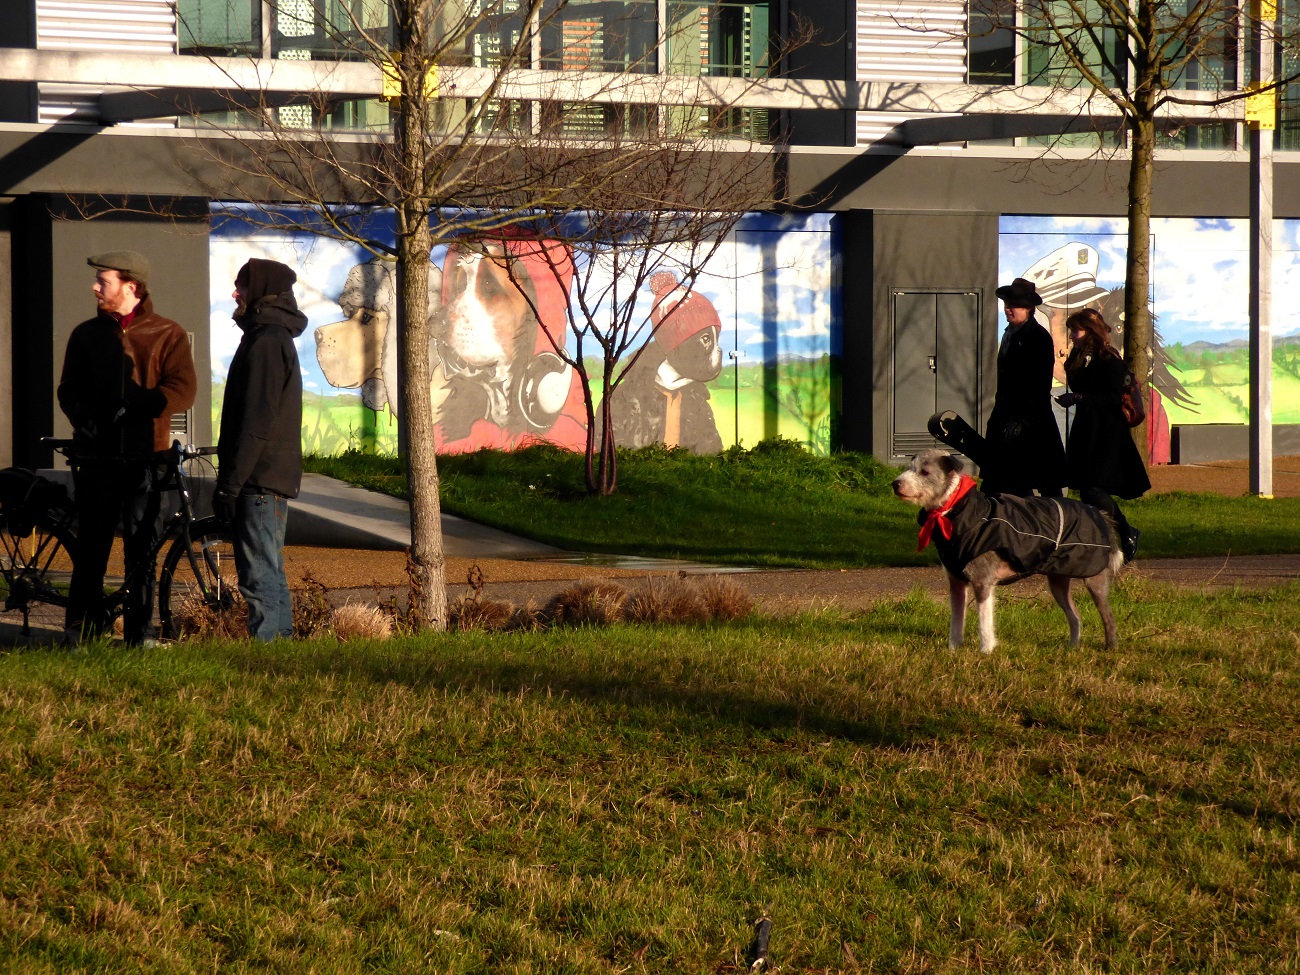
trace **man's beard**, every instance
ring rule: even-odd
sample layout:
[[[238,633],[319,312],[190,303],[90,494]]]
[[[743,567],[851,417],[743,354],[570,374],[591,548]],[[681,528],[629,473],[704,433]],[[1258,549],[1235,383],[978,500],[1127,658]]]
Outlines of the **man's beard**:
[[[236,307],[236,308],[231,317],[237,320],[245,316],[248,310],[246,302],[242,301],[238,301]]]

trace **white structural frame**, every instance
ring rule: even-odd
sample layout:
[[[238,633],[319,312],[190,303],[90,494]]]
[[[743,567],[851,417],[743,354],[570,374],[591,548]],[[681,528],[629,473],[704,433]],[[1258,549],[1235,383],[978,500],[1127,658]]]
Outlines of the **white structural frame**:
[[[526,100],[579,101],[614,104],[702,105],[783,110],[821,109],[931,116],[902,123],[903,133],[914,121],[915,145],[964,140],[963,127],[987,125],[986,116],[1038,117],[1051,126],[1063,120],[1123,123],[1116,106],[1096,91],[1018,86],[996,87],[946,83],[858,82],[780,78],[749,79],[513,69],[500,74],[489,68],[452,67],[439,69],[435,98],[475,98],[495,87],[496,98]],[[378,63],[148,55],[0,48],[0,80],[92,85],[113,79],[112,87],[98,97],[100,115],[105,124],[227,108],[252,95],[278,105],[314,99],[358,100],[384,97],[384,70]],[[1243,100],[1218,101],[1220,93],[1187,91],[1168,101],[1162,116],[1180,124],[1238,122],[1244,118]]]

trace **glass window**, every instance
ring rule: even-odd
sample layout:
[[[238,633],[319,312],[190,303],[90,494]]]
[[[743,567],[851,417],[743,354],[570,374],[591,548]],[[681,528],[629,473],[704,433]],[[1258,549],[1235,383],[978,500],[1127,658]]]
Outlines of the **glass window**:
[[[562,4],[549,0],[542,10],[540,67],[549,70],[574,70],[645,73],[657,71],[657,5],[646,0],[570,0]]]
[[[668,20],[666,31],[667,71],[674,74],[753,78],[765,76],[771,68],[769,8],[767,4],[711,3],[694,0],[669,0],[666,8]],[[671,132],[692,133],[712,129],[715,133],[765,141],[770,137],[770,111],[763,109],[736,109],[717,112],[711,110],[668,107],[665,111],[666,126]]]
[[[219,56],[261,56],[261,0],[177,0],[177,29],[180,54]]]
[[[1300,81],[1280,85],[1278,92],[1278,116],[1275,136],[1275,148],[1282,150],[1300,150]],[[1276,43],[1276,73],[1277,78],[1295,77],[1300,76],[1300,45]],[[1300,0],[1281,0],[1278,38],[1295,38],[1300,31]]]
[[[968,81],[973,84],[1014,85],[1016,80],[1016,36],[1014,30],[1016,12],[1015,3],[1004,0],[972,2],[968,16]]]
[[[1078,52],[1082,61],[1113,87],[1120,87],[1126,75],[1126,54],[1123,36],[1112,27],[1106,26],[1107,20],[1102,5],[1095,0],[1084,0],[1080,4],[1073,0],[1046,0],[1030,8],[1027,27],[1026,84],[1071,87],[1084,83],[1083,75],[1066,52],[1067,45]]]
[[[766,4],[702,3],[697,0],[671,0],[667,5],[667,71],[677,74],[742,77],[762,77],[770,68],[769,12]]]

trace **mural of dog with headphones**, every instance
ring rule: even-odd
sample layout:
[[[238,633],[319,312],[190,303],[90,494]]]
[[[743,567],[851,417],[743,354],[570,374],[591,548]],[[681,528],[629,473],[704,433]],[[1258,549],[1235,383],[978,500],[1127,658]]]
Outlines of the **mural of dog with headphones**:
[[[650,285],[654,300],[650,316],[655,331],[614,393],[611,407],[616,442],[621,446],[640,447],[659,442],[671,447],[681,446],[697,453],[721,452],[722,441],[709,400],[710,396],[706,383],[718,377],[723,366],[719,343],[721,321],[711,301],[704,295],[680,285],[677,275],[663,270],[651,276]]]
[[[530,441],[543,440],[576,450],[586,448],[586,424],[579,376],[556,352],[567,336],[567,295],[573,276],[572,254],[561,242],[520,235],[455,244],[448,248],[442,271],[442,306],[436,318],[434,346],[448,385],[435,428],[439,452],[462,452],[485,448],[509,449]]]
[[[567,333],[565,299],[573,271],[571,255],[560,243],[519,236],[449,246],[442,268],[431,264],[429,298],[431,385],[437,451],[448,454],[485,448],[510,449],[530,439],[549,441],[575,450],[586,446],[585,418],[578,376],[557,354],[547,331],[561,342]],[[327,382],[336,387],[359,389],[366,408],[401,412],[397,394],[396,277],[389,263],[376,260],[352,267],[337,301],[345,319],[316,328],[317,359]]]

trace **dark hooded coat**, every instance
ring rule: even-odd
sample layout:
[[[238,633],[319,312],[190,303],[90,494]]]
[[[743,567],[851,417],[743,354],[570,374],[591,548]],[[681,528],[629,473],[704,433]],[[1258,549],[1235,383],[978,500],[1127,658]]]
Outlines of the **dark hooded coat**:
[[[1151,488],[1149,477],[1121,409],[1121,398],[1127,372],[1123,359],[1107,349],[1085,359],[1083,364],[1075,366],[1067,361],[1069,389],[1083,397],[1076,403],[1069,431],[1067,454],[1070,486],[1080,489],[1096,487],[1124,499],[1137,498]]]
[[[1093,506],[1069,499],[988,495],[970,490],[947,514],[953,529],[950,539],[935,531],[933,539],[944,567],[956,576],[964,576],[967,565],[978,556],[994,551],[1017,572],[1017,579],[1034,574],[1053,574],[1085,579],[1106,569],[1112,551],[1112,533],[1103,515]],[[929,513],[922,512],[918,521],[924,523]]]
[[[253,258],[245,264],[236,282],[244,288],[245,304],[234,320],[244,332],[228,373],[220,424],[218,490],[232,494],[269,492],[289,499],[299,495],[302,472],[301,428],[302,424],[302,378],[294,339],[304,331],[308,320],[298,309],[291,289],[297,274],[279,262]]]
[[[1045,494],[1058,494],[1066,483],[1065,454],[1051,401],[1051,387],[1055,358],[1052,336],[1032,318],[1006,336],[998,358],[995,403],[986,428],[987,453],[981,469],[984,493],[1030,494],[1035,489]]]

